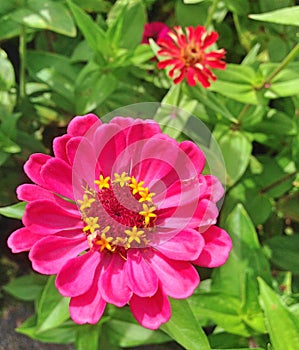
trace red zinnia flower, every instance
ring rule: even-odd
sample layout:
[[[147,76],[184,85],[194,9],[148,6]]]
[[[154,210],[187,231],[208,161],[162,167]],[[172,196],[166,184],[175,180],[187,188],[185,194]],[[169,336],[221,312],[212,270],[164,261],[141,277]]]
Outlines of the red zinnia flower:
[[[231,249],[231,241],[227,233],[214,225],[218,214],[216,203],[224,193],[222,187],[215,177],[201,174],[205,164],[204,154],[194,143],[187,141],[179,143],[161,132],[159,125],[155,121],[116,117],[104,125],[92,114],[72,119],[65,135],[56,138],[53,144],[54,156],[34,153],[25,165],[25,172],[35,184],[22,184],[17,191],[19,199],[28,202],[23,219],[24,227],[16,231],[9,237],[8,244],[13,252],[30,251],[29,257],[35,270],[44,274],[57,274],[56,286],[62,295],[70,298],[70,314],[75,323],[98,323],[108,302],[119,307],[129,304],[136,320],[145,327],[155,329],[170,319],[171,311],[168,296],[179,299],[189,297],[199,283],[199,276],[193,264],[206,267],[220,266],[225,262]]]
[[[181,27],[174,27],[174,30],[168,32],[168,38],[160,38],[157,43],[162,48],[156,53],[160,56],[165,56],[169,58],[158,63],[158,68],[163,69],[169,66],[173,66],[169,72],[169,76],[174,79],[174,83],[177,84],[181,82],[185,77],[189,86],[195,86],[197,79],[205,88],[210,86],[209,79],[216,80],[216,77],[209,68],[221,69],[225,69],[226,63],[220,59],[225,58],[226,51],[223,49],[207,52],[206,49],[210,46],[215,43],[218,38],[218,34],[214,32],[207,33],[206,29],[202,26],[195,27],[186,27],[185,33]]]
[[[169,30],[168,26],[162,22],[161,22],[155,21],[157,22],[152,22],[144,24],[144,30],[142,39],[141,43],[145,44],[149,44],[149,39],[151,38],[155,40],[155,41],[161,38],[165,38],[168,36],[167,34]]]

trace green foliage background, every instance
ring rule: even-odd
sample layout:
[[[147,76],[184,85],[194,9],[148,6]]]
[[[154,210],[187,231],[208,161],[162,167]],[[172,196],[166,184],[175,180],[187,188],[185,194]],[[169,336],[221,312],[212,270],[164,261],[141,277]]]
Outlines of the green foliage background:
[[[295,350],[299,348],[299,123],[298,111],[299,107],[299,8],[294,0],[244,0],[240,1],[224,0],[119,0],[115,1],[89,0],[13,0],[0,2],[0,211],[3,223],[12,223],[4,217],[21,219],[25,203],[16,204],[15,187],[26,180],[21,167],[32,152],[50,152],[52,138],[63,133],[68,122],[73,116],[94,112],[101,117],[119,107],[139,102],[163,102],[181,107],[199,118],[209,127],[223,152],[227,173],[226,183],[227,191],[219,222],[231,235],[234,246],[227,264],[215,270],[199,269],[203,280],[195,294],[187,300],[172,300],[173,318],[158,331],[150,331],[139,326],[126,308],[118,309],[111,306],[97,325],[76,325],[69,318],[67,299],[61,297],[54,287],[54,279],[31,273],[16,279],[12,273],[1,298],[8,294],[27,302],[34,302],[36,313],[16,330],[42,342],[75,343],[76,350],[117,349],[148,344],[165,344],[160,348],[171,349],[176,342],[187,350],[231,349],[252,348],[282,350]],[[156,49],[156,45],[140,45],[144,24],[150,21],[163,21],[170,26],[205,25],[219,33],[218,46],[227,49],[227,70],[215,72],[219,79],[206,90],[200,87],[174,86],[163,71],[158,71],[152,58]],[[182,120],[181,129],[189,120]]]

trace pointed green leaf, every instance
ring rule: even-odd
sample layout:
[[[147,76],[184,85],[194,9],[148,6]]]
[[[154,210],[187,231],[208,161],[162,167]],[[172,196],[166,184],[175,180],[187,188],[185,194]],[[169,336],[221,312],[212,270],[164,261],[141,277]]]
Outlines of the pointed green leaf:
[[[9,206],[0,208],[0,214],[7,217],[17,219],[22,219],[25,209],[25,207],[27,203],[25,202],[19,202],[19,203]]]
[[[42,291],[47,281],[47,276],[40,275],[36,274],[31,274],[23,276],[14,279],[9,283],[2,288],[7,292],[12,295],[16,298],[27,301],[32,301],[38,298]]]
[[[160,328],[181,345],[187,350],[207,350],[211,349],[207,338],[199,323],[197,322],[194,314],[187,300],[176,300],[172,299],[171,301],[172,315],[170,320]]]
[[[76,28],[74,24],[73,20],[69,12],[64,5],[58,2],[48,0],[44,1],[36,0],[28,0],[25,7],[22,7],[13,12],[12,16],[13,20],[18,22],[31,28],[44,29],[50,30],[58,33],[72,37],[76,37]]]
[[[245,134],[237,130],[233,130],[225,126],[220,125],[219,127],[215,129],[214,134],[218,142],[223,155],[226,168],[227,176],[227,180],[226,182],[228,186],[232,186],[243,174],[248,166],[251,154],[252,148],[251,142],[249,140],[245,135]]]
[[[250,14],[249,17],[250,18],[254,20],[262,21],[267,22],[279,24],[290,25],[299,26],[299,6],[289,6],[291,7],[284,8],[269,12],[265,13],[257,14]]]
[[[44,332],[47,330],[55,328],[61,325],[65,321],[69,318],[69,311],[68,307],[69,303],[69,299],[61,296],[56,288],[54,283],[55,279],[55,276],[51,276],[48,281],[44,289],[38,304],[37,315],[37,327],[36,332],[39,333]]]
[[[266,324],[269,332],[272,345],[275,350],[297,350],[299,342],[299,325],[297,321],[293,315],[289,310],[283,303],[277,294],[266,284],[262,278],[258,278],[259,285],[260,291],[260,302],[263,309],[265,313],[266,319]]]
[[[91,17],[87,14],[78,6],[73,3],[69,0],[67,2],[75,18],[76,22],[83,34],[86,40],[92,49],[103,56],[108,57],[111,52],[110,47],[106,39],[106,33],[93,21]]]

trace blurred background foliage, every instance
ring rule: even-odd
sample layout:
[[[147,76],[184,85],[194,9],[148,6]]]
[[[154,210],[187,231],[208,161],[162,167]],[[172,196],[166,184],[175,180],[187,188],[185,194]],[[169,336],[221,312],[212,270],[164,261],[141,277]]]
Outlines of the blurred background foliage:
[[[9,294],[21,300],[34,302],[36,313],[17,330],[41,342],[75,343],[76,349],[117,349],[147,344],[165,343],[163,349],[176,349],[174,341],[187,349],[227,349],[252,348],[283,350],[297,350],[299,342],[299,126],[299,70],[298,49],[299,3],[293,0],[168,0],[119,0],[115,1],[93,0],[13,0],[0,2],[0,198],[1,250],[1,285],[9,282],[0,296],[3,304]],[[68,300],[61,297],[54,287],[53,280],[32,273],[16,278],[28,270],[24,255],[18,258],[17,266],[6,248],[6,235],[21,223],[10,218],[21,219],[24,208],[24,203],[16,204],[15,187],[26,180],[21,167],[32,152],[50,152],[53,138],[64,133],[68,121],[74,116],[93,112],[102,117],[116,108],[139,102],[162,102],[181,107],[199,118],[210,128],[222,151],[227,170],[226,193],[219,224],[230,233],[234,243],[234,248],[226,265],[213,271],[201,269],[202,282],[195,295],[185,301],[173,301],[173,319],[157,332],[147,330],[137,325],[126,309],[109,308],[105,317],[95,326],[78,326],[70,321],[67,306]],[[160,21],[170,26],[203,25],[219,33],[218,45],[227,51],[227,70],[214,72],[219,79],[208,89],[183,85],[173,86],[164,71],[158,71],[154,57],[155,45],[140,45],[145,22]],[[180,128],[188,125],[189,120],[182,120]],[[207,336],[201,330],[203,326]]]

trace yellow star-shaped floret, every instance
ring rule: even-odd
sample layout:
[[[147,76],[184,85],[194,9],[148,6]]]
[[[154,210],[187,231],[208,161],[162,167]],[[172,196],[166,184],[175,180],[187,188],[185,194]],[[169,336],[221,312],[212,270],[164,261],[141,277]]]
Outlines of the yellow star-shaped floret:
[[[107,226],[101,233],[101,235],[97,241],[96,240],[95,244],[100,246],[100,251],[102,252],[105,248],[110,251],[114,251],[115,249],[115,247],[112,247],[110,243],[113,241],[113,237],[106,237],[106,233],[110,230],[110,226]]]
[[[83,200],[78,200],[78,202],[80,205],[80,211],[83,211],[84,209],[91,208],[91,204],[94,202],[95,202],[95,198],[91,198],[86,194],[83,195]]]
[[[103,190],[101,189],[105,188],[109,189],[110,188],[109,179],[110,181],[110,176],[105,177],[101,174],[99,178],[99,180],[95,180],[94,183],[98,185],[100,190]]]
[[[150,193],[148,187],[144,188],[144,190],[139,192],[139,194],[141,197],[139,200],[139,202],[142,202],[147,201],[152,202],[152,197],[156,194],[154,193]]]
[[[132,192],[134,196],[137,192],[144,191],[144,186],[143,188],[144,181],[137,182],[137,181],[133,175],[131,179],[131,184],[129,185],[133,190]]]
[[[88,217],[84,219],[85,223],[87,224],[83,229],[84,232],[89,231],[92,233],[94,233],[95,230],[100,227],[98,223],[98,217]]]
[[[122,172],[122,174],[120,175],[116,173],[114,173],[114,179],[115,177],[114,181],[115,183],[119,183],[121,187],[124,187],[131,178],[126,172]]]
[[[155,206],[150,207],[146,204],[143,204],[143,211],[140,211],[139,214],[143,216],[144,216],[144,221],[146,225],[148,225],[150,221],[150,218],[155,218],[158,216],[154,213],[153,213],[156,208]]]
[[[140,237],[143,235],[144,231],[140,230],[139,232],[136,226],[135,226],[131,229],[133,230],[125,230],[125,233],[129,236],[128,241],[130,243],[134,241],[135,241],[140,244]]]

